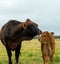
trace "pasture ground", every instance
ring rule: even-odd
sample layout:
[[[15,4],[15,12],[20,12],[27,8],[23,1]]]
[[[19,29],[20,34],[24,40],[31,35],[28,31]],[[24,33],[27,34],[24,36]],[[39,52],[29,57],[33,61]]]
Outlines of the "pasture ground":
[[[36,39],[34,39],[30,41],[23,41],[22,43],[21,54],[19,58],[19,64],[43,64],[43,61],[41,51],[40,42]],[[55,47],[56,45],[54,57],[53,64],[60,64],[60,39],[55,39],[55,44],[56,42]],[[8,64],[8,59],[5,47],[2,45],[1,40],[0,43],[0,64]],[[14,52],[12,52],[12,60],[13,64],[15,64],[15,59]]]

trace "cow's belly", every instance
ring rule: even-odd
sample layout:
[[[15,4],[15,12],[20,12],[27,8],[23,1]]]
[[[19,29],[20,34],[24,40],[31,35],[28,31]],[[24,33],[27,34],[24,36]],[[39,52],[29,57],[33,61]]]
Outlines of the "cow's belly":
[[[16,42],[8,42],[8,46],[13,52],[20,44],[20,43],[15,41]]]

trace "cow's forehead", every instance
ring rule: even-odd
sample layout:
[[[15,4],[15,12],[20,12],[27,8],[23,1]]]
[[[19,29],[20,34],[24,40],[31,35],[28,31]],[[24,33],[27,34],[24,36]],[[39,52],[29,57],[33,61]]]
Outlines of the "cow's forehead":
[[[29,19],[27,19],[26,22],[27,25],[31,24],[37,27],[38,27],[38,24]]]

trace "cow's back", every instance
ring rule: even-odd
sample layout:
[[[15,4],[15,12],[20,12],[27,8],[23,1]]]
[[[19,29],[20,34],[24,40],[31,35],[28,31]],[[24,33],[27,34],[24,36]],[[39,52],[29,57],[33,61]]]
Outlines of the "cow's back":
[[[7,24],[5,30],[5,36],[8,37],[11,35],[11,31],[13,30],[15,26],[19,24],[21,22],[19,22],[15,20],[10,20]]]
[[[9,40],[11,35],[11,33],[15,26],[16,26],[20,23],[22,22],[20,22],[15,20],[11,20],[9,21],[4,25],[3,26],[1,30],[1,40],[3,44],[5,44],[4,40]]]

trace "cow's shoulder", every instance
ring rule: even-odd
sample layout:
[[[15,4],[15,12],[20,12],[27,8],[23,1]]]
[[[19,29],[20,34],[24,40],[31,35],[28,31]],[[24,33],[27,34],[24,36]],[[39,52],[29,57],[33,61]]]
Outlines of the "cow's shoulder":
[[[22,22],[15,20],[9,20],[7,23],[7,25],[13,25],[14,26],[20,24]]]

